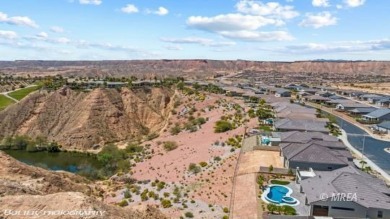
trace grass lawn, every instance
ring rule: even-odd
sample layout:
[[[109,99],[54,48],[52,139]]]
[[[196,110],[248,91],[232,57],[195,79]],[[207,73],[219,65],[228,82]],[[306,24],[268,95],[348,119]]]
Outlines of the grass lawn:
[[[261,125],[259,128],[259,129],[267,132],[271,132],[272,131],[272,127],[270,126],[265,125]]]
[[[1,94],[0,97],[0,110],[3,110],[4,109],[8,106],[14,103],[14,101],[5,96]]]
[[[286,185],[290,184],[290,182],[281,180],[271,180],[271,183],[274,184],[282,185]]]
[[[20,90],[9,93],[8,95],[18,100],[21,100],[22,99],[30,93],[39,89],[41,87],[39,86],[34,86],[32,87],[24,88]]]

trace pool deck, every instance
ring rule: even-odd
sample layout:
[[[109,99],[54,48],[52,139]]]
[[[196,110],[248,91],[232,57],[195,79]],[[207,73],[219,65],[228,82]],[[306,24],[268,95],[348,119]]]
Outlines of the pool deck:
[[[296,182],[292,182],[286,186],[292,189],[293,191],[294,192],[290,195],[298,200],[299,200],[300,204],[296,206],[293,206],[299,216],[305,216],[309,215],[310,207],[305,205],[305,198],[304,194],[300,193],[300,185],[296,184]]]

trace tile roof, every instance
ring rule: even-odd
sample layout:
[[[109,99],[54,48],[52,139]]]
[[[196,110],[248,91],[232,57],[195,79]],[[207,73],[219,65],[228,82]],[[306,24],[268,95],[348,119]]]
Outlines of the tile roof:
[[[290,130],[294,130],[311,131],[324,132],[328,132],[328,128],[325,128],[326,124],[327,123],[323,121],[313,120],[291,119],[280,119],[275,122],[275,128],[279,129]]]
[[[280,136],[282,144],[283,143],[307,143],[312,140],[319,140],[337,142],[340,140],[337,137],[329,135],[319,132],[306,132],[294,131],[291,131],[287,132],[281,132],[277,134]]]
[[[390,121],[384,121],[376,125],[377,126],[383,128],[389,129],[390,131]]]
[[[390,109],[382,108],[383,109],[378,109],[368,114],[363,116],[363,117],[374,118],[379,118],[388,114],[390,114]]]
[[[321,194],[327,194],[329,198],[333,194],[342,193],[349,193],[356,194],[357,198],[354,202],[367,208],[390,209],[390,189],[386,186],[385,182],[350,166],[331,171],[315,171],[316,177],[305,179],[301,181],[302,190],[305,193],[309,203],[320,201],[322,200]]]

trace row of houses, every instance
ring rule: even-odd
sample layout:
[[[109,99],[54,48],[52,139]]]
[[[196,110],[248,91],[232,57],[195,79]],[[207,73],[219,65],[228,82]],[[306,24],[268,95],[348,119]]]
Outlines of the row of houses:
[[[370,175],[356,168],[353,162],[353,157],[349,150],[337,137],[329,135],[329,131],[327,128],[328,119],[316,118],[316,110],[285,101],[278,102],[277,100],[270,104],[277,118],[273,124],[275,131],[267,136],[260,136],[268,141],[258,141],[264,144],[278,146],[281,159],[285,168],[296,170],[296,182],[299,187],[299,192],[303,195],[305,200],[303,204],[309,209],[309,216],[325,216],[335,218],[370,218],[374,219],[385,218],[390,218],[390,189],[386,186],[385,182]],[[354,197],[343,198],[340,200],[339,194],[343,195],[350,194]]]
[[[353,117],[358,118],[358,122],[359,121],[363,123],[373,124],[372,129],[381,133],[388,134],[390,133],[390,108],[387,108],[388,105],[384,105],[389,97],[387,96],[372,94],[366,94],[362,92],[355,92],[347,93],[357,100],[350,99],[347,94],[342,92],[339,90],[337,95],[328,91],[324,92],[318,92],[313,95],[301,96],[301,101],[307,101],[315,103],[325,105],[323,106],[331,107],[338,111],[346,113]],[[344,97],[339,95],[344,95]],[[378,105],[373,105],[376,103]]]

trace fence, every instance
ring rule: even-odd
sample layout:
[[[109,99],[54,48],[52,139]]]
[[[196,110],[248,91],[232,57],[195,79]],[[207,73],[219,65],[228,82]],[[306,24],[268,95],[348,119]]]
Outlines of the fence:
[[[253,150],[257,150],[272,151],[279,151],[280,149],[280,147],[276,146],[255,146],[254,145]]]

